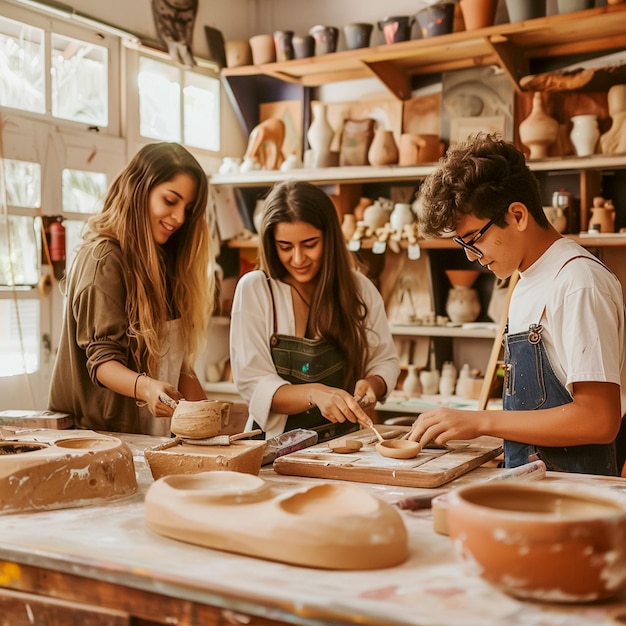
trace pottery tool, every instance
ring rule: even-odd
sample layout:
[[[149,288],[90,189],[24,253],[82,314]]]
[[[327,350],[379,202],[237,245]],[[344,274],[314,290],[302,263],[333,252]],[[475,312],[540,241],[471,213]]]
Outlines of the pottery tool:
[[[523,480],[539,480],[545,477],[546,473],[546,467],[543,461],[537,460],[515,468],[508,469],[500,473],[480,481],[480,482],[497,481],[510,479]],[[443,508],[445,505],[447,490],[409,497],[395,503],[398,508],[405,510],[419,510],[433,508],[433,515],[435,514],[436,502]]]
[[[257,429],[246,432],[244,432],[231,435],[218,435],[208,438],[199,439],[181,438],[181,443],[185,445],[216,446],[228,446],[231,442],[239,440],[253,437],[262,433],[262,429]]]
[[[375,428],[374,424],[368,427],[374,432],[380,442],[385,442],[385,440],[384,438],[379,431]]]
[[[262,461],[262,466],[271,463],[277,458],[314,445],[318,442],[318,434],[316,431],[304,429],[295,429],[283,433],[267,440],[267,444],[265,450]]]

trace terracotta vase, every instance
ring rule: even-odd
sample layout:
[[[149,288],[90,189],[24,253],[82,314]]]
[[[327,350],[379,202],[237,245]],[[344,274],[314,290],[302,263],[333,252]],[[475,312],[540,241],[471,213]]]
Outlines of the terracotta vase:
[[[576,155],[580,157],[593,155],[600,136],[596,115],[591,114],[575,115],[571,119],[573,126],[570,134],[570,138],[575,149]]]
[[[612,201],[606,200],[603,197],[597,196],[593,198],[593,206],[591,209],[591,215],[589,219],[589,230],[599,229],[600,232],[608,233],[615,231],[615,210]]]
[[[459,4],[463,17],[466,30],[473,30],[494,25],[498,0],[460,0]]]
[[[317,102],[312,104],[312,120],[307,133],[307,139],[312,152],[312,161],[311,165],[314,167],[328,167],[331,163],[331,153],[330,148],[334,135],[334,131],[327,118],[325,106],[321,103]]]
[[[368,153],[368,160],[371,165],[376,166],[381,166],[397,164],[399,156],[398,150],[392,130],[379,129],[375,131],[373,140]]]
[[[530,159],[539,159],[548,157],[548,149],[557,140],[559,132],[559,126],[558,121],[551,117],[545,112],[540,92],[536,92],[533,97],[532,109],[530,115],[519,124],[519,136],[522,143],[530,149]]]

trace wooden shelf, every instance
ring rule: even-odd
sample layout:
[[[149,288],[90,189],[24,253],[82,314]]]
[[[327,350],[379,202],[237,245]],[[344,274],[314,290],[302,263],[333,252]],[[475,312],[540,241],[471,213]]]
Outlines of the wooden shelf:
[[[396,324],[389,324],[393,336],[414,336],[437,337],[470,338],[476,338],[495,339],[497,331],[497,324],[482,324],[479,326],[434,326],[410,324]]]
[[[498,65],[505,71],[520,92],[520,79],[529,74],[530,62],[535,59],[599,54],[626,47],[626,4],[619,4],[514,23],[506,23],[471,31],[462,31],[436,37],[354,50],[347,50],[321,56],[264,65],[233,68],[225,68],[222,72],[225,77],[264,75],[307,87],[316,87],[328,83],[376,76],[400,100],[410,99],[412,91],[411,79],[417,76],[488,65]]]

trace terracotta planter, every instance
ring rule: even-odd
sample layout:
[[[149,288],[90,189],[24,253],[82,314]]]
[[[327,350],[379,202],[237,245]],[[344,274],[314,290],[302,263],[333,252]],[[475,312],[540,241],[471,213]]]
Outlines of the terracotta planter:
[[[459,4],[464,20],[466,30],[473,30],[494,25],[495,17],[498,4],[498,0],[460,0]]]

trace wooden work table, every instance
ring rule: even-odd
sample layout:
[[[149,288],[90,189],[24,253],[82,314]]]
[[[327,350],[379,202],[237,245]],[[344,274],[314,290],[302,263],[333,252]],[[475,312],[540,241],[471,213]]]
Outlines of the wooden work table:
[[[134,496],[104,504],[52,511],[0,516],[0,610],[1,624],[91,625],[170,624],[202,626],[236,624],[262,625],[277,624],[321,625],[326,624],[498,626],[505,623],[515,626],[569,626],[623,624],[626,619],[626,596],[618,601],[591,605],[540,604],[515,600],[465,572],[456,561],[449,538],[433,532],[431,511],[401,511],[410,537],[410,558],[402,565],[388,569],[364,571],[329,571],[287,565],[189,545],[154,534],[144,524],[143,497],[153,479],[141,452],[164,439],[134,435],[121,435],[133,450],[140,488]],[[423,489],[361,484],[363,488],[389,502],[429,491]],[[321,480],[278,475],[270,468],[262,468],[260,476],[289,491]],[[573,479],[598,485],[601,489],[626,490],[626,480],[580,476]],[[453,482],[457,485],[485,478],[500,470],[481,467]],[[548,480],[563,479],[549,473]]]

